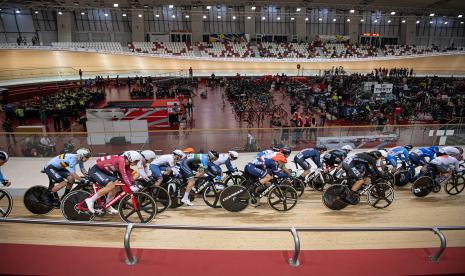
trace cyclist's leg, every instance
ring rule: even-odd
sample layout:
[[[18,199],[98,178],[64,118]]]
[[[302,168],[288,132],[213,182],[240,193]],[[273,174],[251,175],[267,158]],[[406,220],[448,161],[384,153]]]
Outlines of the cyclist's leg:
[[[48,205],[52,205],[51,199],[54,198],[53,194],[58,191],[66,185],[64,174],[63,174],[57,169],[51,165],[48,165],[44,170],[50,181],[50,184],[48,188],[48,192],[42,194],[41,196],[41,200],[44,204]]]
[[[180,172],[183,177],[187,182],[187,184],[185,192],[181,201],[186,204],[189,205],[193,205],[193,204],[189,199],[189,194],[193,187],[194,187],[195,181],[194,174],[192,170],[188,167],[184,165],[181,165],[180,168]]]
[[[152,177],[156,179],[156,183],[155,181],[154,186],[159,187],[161,184],[163,180],[162,173],[160,167],[154,164],[150,164],[149,168],[152,173]]]
[[[87,205],[90,212],[94,213],[95,211],[93,207],[95,201],[99,198],[111,192],[110,196],[111,195],[115,196],[114,195],[116,191],[116,187],[115,182],[118,180],[115,176],[107,174],[98,169],[98,168],[95,164],[89,171],[89,176],[98,184],[103,187],[103,188],[89,198],[85,200]]]
[[[307,161],[299,158],[295,158],[294,161],[297,164],[304,170],[299,177],[303,180],[309,174],[311,166],[310,165]]]

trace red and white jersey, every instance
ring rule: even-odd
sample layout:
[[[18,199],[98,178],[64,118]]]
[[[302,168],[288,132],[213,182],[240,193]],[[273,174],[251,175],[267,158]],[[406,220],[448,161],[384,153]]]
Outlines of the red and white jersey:
[[[129,165],[126,165],[126,159],[124,156],[116,155],[107,156],[101,157],[97,159],[96,164],[99,169],[113,174],[115,173],[119,173],[120,177],[125,184],[129,186],[133,184],[133,178],[131,173],[131,169]]]

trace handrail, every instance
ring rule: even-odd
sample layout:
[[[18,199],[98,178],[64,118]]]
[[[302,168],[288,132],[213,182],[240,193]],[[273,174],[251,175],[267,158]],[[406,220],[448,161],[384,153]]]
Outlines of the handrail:
[[[23,223],[72,226],[84,226],[103,227],[126,228],[124,239],[124,246],[127,257],[125,263],[129,265],[135,265],[138,261],[133,255],[130,246],[130,238],[133,228],[161,229],[180,230],[222,231],[244,231],[289,232],[292,234],[294,242],[294,255],[288,261],[291,266],[296,267],[300,265],[298,258],[300,253],[300,239],[298,235],[298,231],[305,232],[402,232],[425,231],[430,231],[437,235],[440,241],[439,249],[429,258],[432,262],[438,263],[442,254],[446,248],[446,237],[440,230],[446,231],[465,230],[465,226],[445,226],[423,227],[290,227],[268,227],[236,226],[204,226],[182,225],[163,225],[130,223],[94,222],[55,220],[28,219],[22,218],[0,218],[0,222],[11,223]]]

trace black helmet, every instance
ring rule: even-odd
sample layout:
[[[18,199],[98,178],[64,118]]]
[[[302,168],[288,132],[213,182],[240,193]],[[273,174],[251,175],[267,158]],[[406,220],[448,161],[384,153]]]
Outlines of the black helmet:
[[[280,150],[280,148],[276,146],[272,146],[269,148],[275,152],[279,152]]]
[[[378,159],[382,157],[383,156],[381,152],[379,151],[372,151],[367,154],[369,154],[375,158],[376,159]]]
[[[315,149],[323,152],[327,150],[327,147],[323,145],[318,145],[314,147],[316,148]]]
[[[7,162],[9,158],[8,154],[4,151],[0,151],[0,160],[2,160],[6,163]]]
[[[286,156],[289,156],[290,155],[292,151],[291,148],[286,146],[286,147],[281,148],[280,151],[282,153]]]
[[[407,145],[402,146],[409,151],[413,149],[413,145],[409,144]]]
[[[212,159],[216,159],[215,160],[219,158],[219,154],[218,152],[214,150],[210,150],[208,153],[208,157]]]

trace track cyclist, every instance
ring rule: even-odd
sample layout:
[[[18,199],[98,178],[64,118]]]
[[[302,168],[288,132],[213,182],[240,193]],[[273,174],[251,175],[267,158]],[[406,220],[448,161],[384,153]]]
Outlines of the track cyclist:
[[[437,146],[432,146],[430,147],[416,148],[409,153],[409,158],[411,163],[414,167],[418,167],[421,166],[423,170],[424,169],[426,164],[427,164],[435,158],[437,153],[438,153],[439,149]]]
[[[405,165],[411,166],[409,156],[409,151],[412,150],[413,146],[411,145],[405,145],[403,146],[399,146],[392,148],[389,150],[387,152],[386,162],[393,167],[393,172],[398,169],[397,168],[397,160],[400,160],[402,163],[403,169],[406,169]]]
[[[138,177],[134,177],[136,178],[140,178],[145,180],[148,181],[150,180],[149,176],[149,172],[148,165],[149,164],[156,158],[156,155],[154,151],[150,150],[144,150],[139,152],[143,158],[137,162],[136,166],[137,170]]]
[[[155,159],[150,163],[149,168],[151,172],[151,176],[155,181],[154,186],[159,187],[163,180],[163,174],[170,175],[175,169],[176,164],[188,156],[181,150],[177,149],[170,154],[166,154],[162,155]]]
[[[439,152],[453,157],[457,159],[458,161],[462,161],[463,159],[463,148],[459,147],[446,146],[439,149]]]
[[[134,181],[130,166],[135,165],[143,158],[139,152],[135,151],[127,151],[120,155],[112,155],[101,157],[97,160],[94,166],[90,168],[89,175],[97,184],[104,187],[88,198],[85,201],[90,212],[95,213],[94,202],[99,198],[108,194],[106,201],[107,202],[111,201],[117,192],[116,182],[121,182],[118,179],[118,174],[122,181],[134,192],[138,192],[138,186],[133,185]],[[107,209],[112,215],[119,212],[112,207]]]
[[[189,194],[194,186],[195,184],[195,177],[202,177],[207,170],[209,165],[209,163],[213,163],[215,161],[219,158],[219,154],[216,150],[211,150],[206,154],[192,154],[182,161],[180,165],[180,172],[182,176],[187,182],[186,190],[181,201],[185,204],[189,206],[195,205],[189,200]],[[194,173],[194,170],[198,171]]]
[[[246,165],[244,169],[245,172],[256,180],[257,180],[266,187],[270,186],[270,182],[273,178],[273,175],[276,175],[278,177],[285,177],[288,175],[284,171],[280,169],[284,165],[287,163],[287,158],[281,153],[276,153],[275,155],[269,158],[267,157],[258,157],[251,162]]]
[[[320,155],[328,149],[324,146],[317,146],[314,148],[307,148],[302,150],[298,153],[296,154],[294,158],[294,162],[301,167],[304,171],[300,174],[299,179],[304,180],[306,176],[310,173],[311,165],[307,160],[310,159],[312,163],[313,163],[318,167],[316,168],[321,168],[322,166]]]
[[[227,169],[228,173],[232,174],[236,172],[237,172],[237,168],[232,165],[231,161],[237,160],[239,156],[239,154],[235,151],[228,151],[228,153],[224,153],[220,154],[218,159],[215,161],[213,163],[218,166],[225,165]]]
[[[463,170],[460,166],[460,162],[454,157],[445,154],[439,151],[436,158],[429,162],[427,166],[427,169],[431,174],[432,179],[434,179],[437,181],[434,181],[435,185],[439,185],[454,172],[459,172]]]
[[[327,169],[329,169],[335,167],[340,166],[341,162],[346,158],[349,152],[353,150],[353,147],[349,145],[345,145],[339,149],[335,149],[331,150],[324,154],[323,159],[323,163]]]
[[[9,158],[8,154],[4,151],[0,151],[0,167],[4,165],[4,164],[8,162]],[[3,174],[0,169],[0,183],[4,185],[5,187],[9,187],[11,184],[11,182],[5,178]]]
[[[72,188],[75,181],[81,181],[81,177],[76,172],[76,165],[79,165],[81,171],[85,176],[87,173],[83,164],[90,158],[91,154],[90,149],[82,148],[76,151],[76,154],[64,153],[53,158],[49,161],[44,169],[45,174],[46,174],[51,182],[55,184],[52,188],[50,185],[48,192],[41,195],[41,201],[46,205],[51,206],[58,203],[58,199],[54,197],[54,194],[66,186],[65,192],[63,196],[67,195]]]

